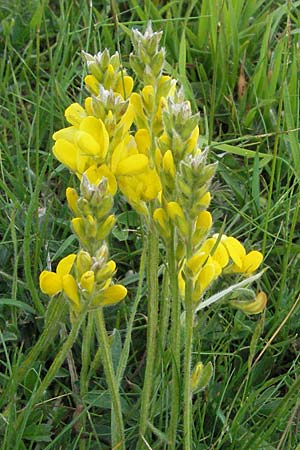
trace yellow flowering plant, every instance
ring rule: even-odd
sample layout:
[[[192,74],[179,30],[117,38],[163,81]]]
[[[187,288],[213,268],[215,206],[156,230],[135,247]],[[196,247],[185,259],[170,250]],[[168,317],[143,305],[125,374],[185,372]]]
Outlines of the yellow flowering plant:
[[[155,397],[154,381],[160,370],[160,357],[156,358],[159,329],[165,328],[166,341],[172,352],[171,371],[171,398],[168,402],[169,430],[162,430],[167,438],[169,450],[174,449],[182,428],[183,434],[181,449],[191,450],[192,416],[191,408],[193,395],[206,387],[213,373],[213,364],[193,360],[193,326],[196,314],[220,300],[248,314],[259,314],[265,309],[267,299],[263,291],[256,295],[248,286],[262,274],[256,272],[263,260],[263,255],[257,250],[249,250],[235,237],[216,232],[213,222],[213,215],[208,210],[212,198],[211,185],[217,166],[209,161],[209,148],[199,148],[199,113],[193,114],[191,106],[177,80],[165,74],[165,50],[159,45],[163,32],[154,32],[149,23],[144,34],[137,30],[132,31],[133,51],[129,58],[130,66],[136,77],[137,84],[121,65],[119,53],[111,55],[107,49],[93,56],[83,51],[89,72],[85,79],[85,87],[89,94],[82,105],[75,102],[65,109],[65,118],[69,125],[54,133],[53,154],[59,162],[76,175],[80,188],[67,187],[66,198],[72,217],[70,226],[79,243],[78,251],[62,258],[55,271],[45,270],[40,273],[40,290],[57,303],[66,301],[70,310],[71,331],[34,398],[35,403],[51,381],[82,330],[82,365],[80,377],[80,395],[83,399],[88,390],[92,361],[92,341],[95,336],[99,341],[101,358],[112,402],[111,421],[111,447],[126,450],[126,440],[120,394],[120,383],[129,354],[133,317],[128,328],[119,366],[114,369],[109,338],[106,330],[103,309],[118,303],[126,297],[127,289],[120,283],[115,283],[116,262],[109,258],[108,238],[117,220],[113,211],[114,199],[117,192],[121,192],[131,207],[140,215],[145,237],[141,266],[147,266],[147,325],[146,364],[140,404],[138,450],[151,448],[150,433],[152,420],[151,399]],[[229,287],[208,297],[212,285],[220,278],[228,280]],[[158,278],[161,253],[165,261],[164,288],[160,289]],[[183,377],[183,388],[181,388],[181,373]],[[180,425],[181,411],[184,421]],[[167,351],[162,344],[161,352]]]

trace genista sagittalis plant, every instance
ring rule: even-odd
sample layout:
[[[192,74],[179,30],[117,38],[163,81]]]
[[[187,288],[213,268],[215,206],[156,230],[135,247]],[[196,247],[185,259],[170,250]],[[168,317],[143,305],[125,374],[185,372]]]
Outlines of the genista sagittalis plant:
[[[149,23],[145,32],[132,30],[133,51],[129,61],[136,81],[128,74],[120,62],[120,55],[116,52],[112,56],[107,48],[94,56],[83,52],[88,71],[85,81],[85,90],[89,93],[83,104],[73,103],[65,110],[66,127],[54,133],[53,154],[66,168],[78,177],[78,189],[68,187],[66,193],[67,203],[72,214],[71,227],[78,240],[78,251],[66,256],[58,263],[55,271],[44,270],[40,275],[40,290],[51,298],[51,312],[47,319],[57,323],[62,319],[57,305],[67,302],[70,312],[70,333],[33,398],[34,403],[39,401],[43,392],[53,379],[82,329],[82,367],[80,375],[80,395],[83,399],[88,390],[92,360],[92,336],[97,335],[101,359],[111,399],[111,444],[113,448],[126,449],[126,436],[120,391],[120,383],[128,357],[128,346],[122,349],[122,368],[114,369],[104,314],[110,305],[115,305],[126,297],[127,290],[122,284],[113,282],[118,264],[109,257],[108,238],[118,220],[112,211],[116,194],[120,192],[135,211],[140,215],[145,237],[144,244],[147,272],[147,335],[145,373],[140,396],[139,432],[136,438],[136,449],[148,449],[153,443],[153,430],[156,425],[150,402],[155,400],[154,384],[161,370],[159,363],[161,356],[157,355],[159,325],[163,323],[166,342],[172,353],[170,398],[166,407],[167,427],[160,432],[166,437],[168,449],[182,448],[188,450],[192,449],[192,396],[208,384],[213,373],[212,364],[192,359],[193,326],[196,315],[220,299],[248,314],[259,314],[266,307],[266,296],[263,292],[257,295],[247,286],[262,274],[254,274],[262,262],[264,256],[257,250],[248,251],[236,237],[214,230],[212,214],[208,211],[211,199],[210,187],[217,168],[216,164],[209,162],[209,148],[199,148],[199,114],[193,112],[178,81],[165,73],[165,50],[160,45],[162,32],[154,32]],[[165,255],[167,295],[162,298],[158,278],[161,253]],[[214,282],[221,277],[228,277],[228,288],[210,297],[208,293]],[[30,363],[33,352],[24,362],[19,374],[20,380]],[[46,344],[45,334],[41,335],[42,342],[36,344],[35,356]],[[87,425],[84,414],[79,421],[83,431]],[[167,314],[163,302],[169,302],[170,318]],[[184,375],[182,385],[178,374]],[[233,297],[234,292],[238,292],[240,297]],[[238,277],[233,285],[233,276]]]

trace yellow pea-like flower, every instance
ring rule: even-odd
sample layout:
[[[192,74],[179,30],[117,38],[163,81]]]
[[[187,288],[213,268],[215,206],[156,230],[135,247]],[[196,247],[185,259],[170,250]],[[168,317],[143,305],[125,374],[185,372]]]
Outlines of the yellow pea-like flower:
[[[80,124],[79,129],[76,135],[76,142],[80,148],[86,155],[97,156],[102,161],[104,161],[108,150],[109,144],[109,136],[104,124],[101,119],[97,119],[96,117],[89,116],[82,120]]]
[[[170,174],[172,178],[175,178],[176,170],[173,157],[171,150],[168,150],[164,155],[162,161],[162,165],[163,171]]]
[[[266,294],[262,291],[257,294],[255,299],[250,301],[242,301],[234,300],[230,301],[230,304],[248,314],[258,314],[264,311],[265,308],[267,303],[267,298]]]
[[[84,80],[87,87],[91,93],[97,96],[99,93],[100,84],[96,78],[92,75],[87,75]]]
[[[70,208],[72,212],[76,215],[80,214],[80,213],[77,206],[77,202],[79,197],[77,191],[73,188],[68,187],[66,190],[66,196],[69,208]]]
[[[154,87],[151,85],[146,85],[142,90],[142,96],[144,105],[147,110],[148,114],[149,113],[153,112],[154,108],[154,102],[155,98],[154,91]]]
[[[219,263],[222,268],[223,268],[228,265],[229,259],[228,253],[225,247],[221,241],[217,243],[217,238],[213,237],[206,240],[201,247],[200,250],[212,256],[213,259]]]
[[[188,228],[186,220],[182,209],[180,205],[176,202],[168,202],[167,205],[167,211],[170,218],[176,225],[180,231],[184,236],[188,234]]]
[[[76,254],[70,254],[62,259],[58,264],[55,272],[45,271],[41,272],[39,279],[40,284],[40,288],[42,292],[50,296],[55,295],[63,290],[63,277],[69,274],[72,268],[74,262],[76,258]]]
[[[151,143],[150,135],[148,130],[146,129],[139,129],[135,134],[135,139],[139,153],[144,154],[148,156],[150,151]]]
[[[119,302],[123,299],[124,299],[127,294],[127,289],[122,285],[117,284],[108,287],[98,296],[96,296],[93,302],[93,305],[98,306],[107,306],[115,304]]]
[[[132,77],[128,76],[123,76],[121,75],[118,81],[114,90],[114,91],[118,93],[125,99],[127,99],[130,95],[132,91],[134,83]]]
[[[192,373],[190,382],[192,391],[196,389],[198,385],[200,379],[203,372],[203,370],[204,366],[202,362],[198,362],[194,368]]]
[[[79,295],[78,292],[78,287],[76,282],[74,278],[71,274],[66,274],[68,275],[63,276],[62,280],[63,286],[63,290],[66,295],[68,298],[72,303],[72,305],[76,311],[80,311],[81,308]]]
[[[204,207],[208,208],[209,204],[210,206],[211,198],[211,194],[209,191],[205,193],[201,198],[199,202],[199,204],[204,206]]]
[[[88,252],[81,249],[77,255],[76,262],[76,266],[79,276],[80,276],[84,273],[90,270],[91,267],[93,262],[92,258]]]
[[[149,161],[147,157],[145,155],[141,154],[135,154],[137,155],[132,155],[127,157],[121,161],[118,164],[115,172],[116,176],[133,175],[137,175],[141,173],[147,168]]]
[[[107,187],[108,192],[112,195],[116,195],[115,194],[117,190],[117,182],[115,177],[107,165],[103,164],[100,166],[93,165],[90,167],[84,172],[90,183],[96,186],[100,183],[103,178],[107,178],[108,189]]]
[[[93,292],[95,280],[95,275],[93,271],[90,270],[84,273],[83,274],[80,279],[80,283],[81,287],[87,291],[89,293]]]
[[[96,271],[96,275],[95,275],[97,283],[101,283],[106,280],[110,279],[110,280],[116,269],[116,264],[113,260],[109,260],[106,265],[100,269]]]
[[[116,219],[114,215],[113,214],[109,216],[108,216],[104,222],[101,225],[98,230],[96,235],[96,239],[100,241],[105,239],[110,232],[114,225],[116,221]]]
[[[79,125],[83,119],[87,117],[87,113],[83,107],[78,103],[74,103],[72,104],[66,108],[65,113],[66,120],[72,125]]]
[[[197,146],[199,135],[199,126],[195,127],[190,137],[187,142],[187,153],[191,153]]]
[[[235,263],[231,269],[231,271],[232,271],[236,273],[243,273],[247,275],[251,275],[251,273],[255,272],[261,264],[263,260],[263,256],[261,252],[254,250],[249,252],[249,253],[245,255],[242,261],[242,265],[240,266],[236,265]]]
[[[158,225],[160,232],[164,238],[169,239],[170,237],[170,229],[168,221],[168,217],[166,213],[163,208],[158,208],[154,211],[153,216],[154,221],[158,224]]]

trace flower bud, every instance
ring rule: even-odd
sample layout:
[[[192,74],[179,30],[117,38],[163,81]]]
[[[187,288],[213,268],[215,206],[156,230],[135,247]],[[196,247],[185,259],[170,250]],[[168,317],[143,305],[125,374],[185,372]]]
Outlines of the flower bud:
[[[90,268],[92,264],[92,259],[89,253],[83,250],[80,250],[77,256],[76,261],[76,266],[78,273],[78,274],[80,278],[82,274],[90,270]]]

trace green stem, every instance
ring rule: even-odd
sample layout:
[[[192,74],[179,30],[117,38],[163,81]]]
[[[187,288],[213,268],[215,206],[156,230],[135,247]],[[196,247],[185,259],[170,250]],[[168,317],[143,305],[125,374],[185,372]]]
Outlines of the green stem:
[[[80,312],[77,318],[74,322],[70,333],[59,352],[56,356],[46,375],[36,391],[33,394],[27,406],[23,412],[17,420],[16,429],[21,430],[24,428],[25,424],[23,421],[24,416],[26,419],[27,410],[34,405],[43,397],[44,393],[51,383],[57,372],[65,360],[68,353],[76,340],[77,336],[83,321],[86,315],[86,309]]]
[[[88,391],[89,377],[89,371],[91,363],[91,345],[93,336],[93,332],[94,318],[92,313],[88,313],[87,322],[85,327],[83,327],[83,331],[81,355],[82,365],[80,375],[80,406],[84,406],[84,397]],[[84,411],[80,417],[80,428],[83,433],[86,427],[86,414]],[[79,445],[79,450],[86,450],[86,441],[83,439],[81,439]]]
[[[148,289],[148,315],[147,338],[147,354],[143,390],[141,398],[140,424],[139,429],[139,438],[138,449],[148,448],[145,443],[145,436],[147,428],[147,424],[149,415],[150,401],[152,391],[154,375],[153,377],[154,366],[157,349],[157,335],[158,313],[158,245],[159,243],[158,234],[153,223],[149,225],[148,236],[147,269]]]
[[[193,318],[194,314],[192,301],[193,283],[192,278],[187,277],[185,288],[185,337],[184,360],[184,436],[184,450],[191,450],[192,446],[192,403],[191,378],[191,369],[193,334]],[[192,233],[191,226],[188,235],[188,239],[186,252],[187,260],[192,256]]]
[[[126,336],[121,354],[121,355],[117,370],[117,374],[116,374],[118,386],[119,387],[124,374],[128,359],[130,350],[130,346],[132,339],[132,329],[134,324],[134,320],[141,297],[144,279],[145,265],[145,247],[143,250],[141,257],[140,264],[139,277],[139,281],[134,302],[131,311],[129,322],[127,327]]]
[[[80,376],[80,394],[82,399],[88,390],[89,376],[89,371],[91,364],[91,345],[93,334],[93,330],[94,320],[93,313],[89,313],[86,326],[84,330],[83,337],[81,356],[82,356],[82,366]]]
[[[61,319],[65,314],[67,305],[62,304],[62,297],[53,297],[50,301],[46,315],[45,326],[43,331],[38,340],[17,370],[16,374],[12,378],[12,384],[11,389],[7,389],[4,396],[1,400],[2,405],[6,403],[6,401],[14,395],[15,389],[22,381],[27,372],[39,358],[41,354],[46,352],[59,332],[61,324]]]
[[[178,270],[175,251],[176,239],[174,227],[172,227],[171,241],[168,250],[168,263],[170,284],[171,304],[171,343],[173,356],[172,363],[172,389],[171,410],[171,414],[169,430],[169,450],[175,449],[176,441],[178,420],[180,405],[180,302],[178,286]]]
[[[102,357],[104,371],[108,387],[111,395],[114,420],[111,422],[115,424],[115,428],[111,430],[111,435],[112,447],[119,450],[125,450],[125,439],[121,405],[118,383],[116,377],[113,366],[109,342],[104,319],[103,308],[101,308],[95,312],[97,328],[99,333],[102,349],[101,353]]]

